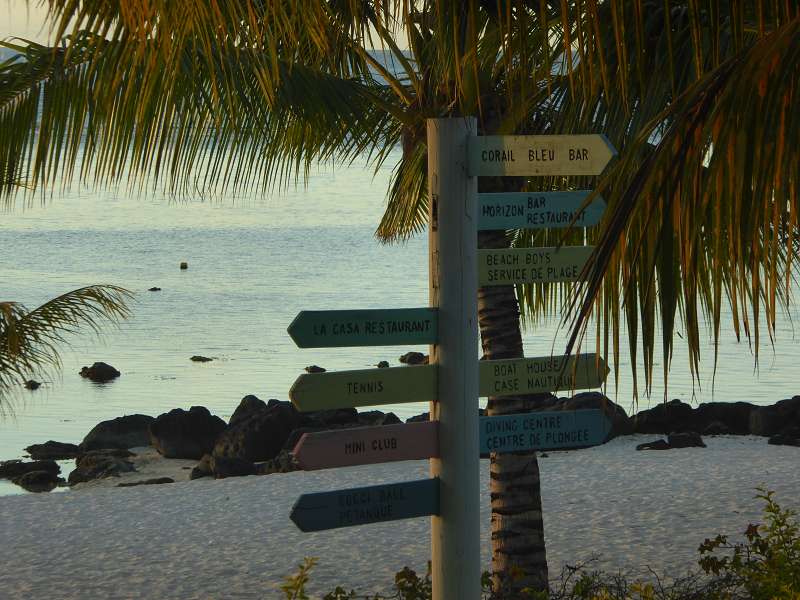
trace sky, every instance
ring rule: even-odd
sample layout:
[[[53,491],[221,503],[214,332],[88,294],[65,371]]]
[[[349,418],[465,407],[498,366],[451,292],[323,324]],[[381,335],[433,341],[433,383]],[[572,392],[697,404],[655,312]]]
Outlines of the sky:
[[[19,37],[41,43],[46,42],[48,38],[48,28],[44,25],[45,21],[46,9],[38,0],[27,2],[23,0],[0,0],[0,39],[5,39],[13,37]]]

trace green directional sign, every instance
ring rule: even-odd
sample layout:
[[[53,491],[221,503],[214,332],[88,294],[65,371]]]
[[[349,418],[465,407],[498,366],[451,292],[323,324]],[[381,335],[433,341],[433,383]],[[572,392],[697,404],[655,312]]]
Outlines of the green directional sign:
[[[559,175],[599,175],[611,159],[616,155],[616,151],[607,138],[600,134],[582,135],[483,136],[477,136],[470,139],[469,148],[469,174],[473,176],[536,176]]]
[[[544,411],[521,414],[481,417],[480,422],[479,445],[481,453],[494,452],[506,452],[587,447],[602,444],[606,439],[611,430],[611,423],[601,410],[595,409],[570,411]]]
[[[404,309],[335,310],[319,311],[301,311],[288,327],[288,332],[299,348],[373,346],[415,344],[426,345],[435,343],[437,330],[437,313],[435,308],[408,308]]]
[[[302,532],[309,532],[439,514],[439,478],[428,479],[402,483],[355,488],[326,492],[302,494],[291,509],[290,518]]]
[[[596,354],[579,354],[567,357],[563,356],[547,356],[530,358],[497,360],[479,360],[479,395],[484,396],[500,396],[569,390],[586,389],[602,386],[609,371],[604,360]]]
[[[585,207],[582,206],[592,190],[580,191],[564,191],[520,193],[515,192],[505,193],[487,193],[479,194],[478,230],[509,229],[565,228],[569,226],[586,227],[597,225],[607,206],[600,196]]]
[[[478,250],[478,282],[480,286],[506,285],[532,283],[559,282],[577,281],[586,262],[593,251],[594,246],[563,246],[559,248],[553,247]]]
[[[334,372],[303,374],[298,377],[289,392],[289,397],[296,408],[301,411],[310,411],[339,408],[428,401],[435,400],[437,395],[437,365],[422,365],[418,366],[384,368]]]

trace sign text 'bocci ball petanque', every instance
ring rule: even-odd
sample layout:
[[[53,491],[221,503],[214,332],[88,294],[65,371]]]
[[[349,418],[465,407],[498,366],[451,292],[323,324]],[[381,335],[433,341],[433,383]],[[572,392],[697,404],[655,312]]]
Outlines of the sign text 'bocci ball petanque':
[[[306,348],[395,345],[412,344],[432,344],[436,342],[437,324],[437,313],[435,308],[411,308],[406,309],[329,310],[325,311],[301,311],[289,326],[287,331],[298,347]]]
[[[589,227],[597,224],[605,210],[606,206],[602,198],[598,197],[582,209],[584,202],[591,192],[590,190],[575,191],[487,193],[479,194],[478,203],[478,230],[512,229],[566,228],[571,225],[577,227]]]
[[[423,365],[406,367],[380,368],[322,373],[303,374],[298,377],[289,392],[290,400],[299,411],[309,411],[400,403],[431,401],[436,399],[437,392],[436,365]]]
[[[577,281],[586,262],[593,251],[594,246],[563,246],[558,248],[552,247],[478,250],[478,285],[483,286],[506,285],[516,284]]]
[[[616,155],[616,151],[605,136],[600,134],[580,135],[485,136],[470,138],[469,149],[469,174],[475,176],[526,176],[571,175],[599,175],[611,159]]]
[[[521,414],[485,417],[480,419],[480,448],[482,453],[574,448],[598,445],[603,443],[611,430],[611,423],[601,410],[594,409],[585,410],[536,412]]]
[[[580,354],[569,356],[546,356],[529,358],[479,361],[479,392],[481,396],[499,396],[545,392],[564,390],[568,391],[598,387],[604,383],[609,370],[603,359],[596,354]]]
[[[439,514],[439,480],[435,478],[395,484],[380,485],[301,495],[293,506],[290,517],[301,531],[308,532],[432,515]]]
[[[304,433],[295,446],[292,452],[302,470],[310,470],[407,460],[418,460],[438,456],[438,422],[434,421]]]

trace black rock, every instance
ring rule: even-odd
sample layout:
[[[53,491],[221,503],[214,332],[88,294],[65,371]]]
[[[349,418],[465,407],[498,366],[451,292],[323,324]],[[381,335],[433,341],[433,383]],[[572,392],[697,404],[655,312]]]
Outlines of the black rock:
[[[0,478],[13,479],[21,476],[27,473],[37,471],[47,471],[57,475],[60,471],[60,466],[53,460],[42,460],[26,462],[19,460],[9,460],[7,461],[0,461]]]
[[[800,430],[795,430],[790,432],[777,434],[772,436],[768,439],[768,444],[773,445],[785,445],[789,446],[800,447]]]
[[[307,373],[322,373],[327,371],[323,368],[316,365],[311,365],[304,368]]]
[[[49,470],[38,470],[28,472],[12,480],[12,482],[22,487],[28,491],[37,493],[44,492],[48,492],[55,488],[59,483],[59,479],[56,472]]]
[[[717,424],[712,430],[724,431],[726,427],[729,434],[746,435],[750,432],[750,416],[752,411],[757,406],[744,402],[714,402],[700,404],[693,412],[689,430],[706,432],[713,424],[718,423],[724,425],[724,429]]]
[[[167,458],[176,458],[199,459],[205,454],[211,453],[218,436],[226,427],[225,422],[220,418],[211,414],[206,407],[198,406],[192,406],[190,410],[176,409],[158,416],[150,425],[150,437],[151,443],[161,455]]]
[[[154,287],[156,286],[149,288],[148,291],[152,292],[161,291],[161,288],[159,287]]]
[[[95,382],[102,383],[107,382],[115,378],[119,377],[121,373],[115,367],[103,362],[96,362],[90,367],[83,367],[79,373],[82,377],[87,378]]]
[[[182,270],[184,270],[188,269],[188,262],[187,262],[183,261],[185,262],[180,262],[179,268]]]
[[[124,458],[116,456],[111,453],[105,453],[97,451],[93,451],[79,456],[76,462],[76,469],[71,472],[68,477],[68,484],[73,485],[91,480],[115,476],[119,476],[120,473],[136,471],[134,465]]]
[[[388,361],[383,360],[376,364],[377,369],[378,368],[387,368],[390,366]]]
[[[276,402],[269,403],[265,409],[255,410],[237,419],[220,433],[213,448],[212,456],[217,457],[239,458],[252,462],[266,461],[275,457],[281,449],[292,431],[301,425],[301,416],[289,402]]]
[[[96,449],[144,447],[150,445],[149,426],[155,420],[151,416],[136,414],[115,418],[111,420],[101,422],[90,431],[80,444],[80,450],[83,452]]]
[[[676,399],[669,402],[659,404],[651,409],[642,411],[631,418],[633,433],[659,433],[666,434],[673,432],[692,431],[693,411],[691,406]]]
[[[726,435],[732,435],[734,432],[724,423],[720,421],[713,421],[703,430],[702,434],[707,436]]]
[[[76,444],[64,443],[50,440],[42,444],[33,444],[25,449],[32,459],[37,460],[51,459],[56,460],[71,459],[76,457],[79,453],[79,448]]]
[[[41,385],[41,383],[37,381],[33,380],[29,380],[24,383],[24,387],[29,390],[34,390],[38,389]]]
[[[244,396],[230,418],[228,425],[232,425],[253,413],[260,410],[264,410],[275,403],[280,401],[274,400],[270,400],[270,406],[256,396],[251,394]]]
[[[670,445],[663,439],[659,439],[651,442],[647,442],[636,446],[636,451],[645,450],[666,450],[670,449]]]
[[[212,456],[211,463],[211,467],[215,478],[219,479],[231,477],[254,475],[256,472],[255,465],[250,461],[240,458],[234,457]]]
[[[419,352],[409,352],[399,357],[399,362],[410,365],[417,365],[428,364],[429,360],[429,356]]]
[[[707,447],[700,435],[695,432],[682,432],[680,433],[673,433],[668,435],[668,445],[672,448]]]
[[[771,406],[757,407],[751,412],[749,422],[750,434],[770,437],[783,432],[788,429],[795,427],[800,427],[800,396],[794,396],[793,398],[782,400]]]
[[[286,473],[299,470],[299,466],[291,453],[286,450],[282,450],[275,458],[255,465],[257,475],[264,475],[276,473]]]
[[[154,478],[133,482],[125,482],[117,484],[117,487],[131,487],[143,485],[154,485],[161,484],[174,483],[174,479],[167,477],[160,477],[158,478]]]
[[[430,420],[430,413],[428,412],[421,413],[423,414],[413,416],[407,419],[406,418],[406,423],[421,422]]]
[[[213,358],[211,358],[199,355],[193,355],[190,359],[191,361],[196,362],[209,362],[213,361]]]
[[[307,412],[299,414],[300,420],[302,424],[314,427],[334,427],[348,425],[354,426],[359,424],[359,414],[355,408],[340,408],[327,410]]]
[[[190,474],[190,480],[198,479],[199,478],[213,476],[213,473],[211,465],[212,458],[210,454],[206,454],[201,458],[199,462],[192,470]]]

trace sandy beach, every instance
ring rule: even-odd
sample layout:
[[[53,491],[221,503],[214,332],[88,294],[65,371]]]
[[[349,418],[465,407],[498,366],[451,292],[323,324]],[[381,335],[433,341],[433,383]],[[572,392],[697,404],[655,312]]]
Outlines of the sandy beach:
[[[310,589],[320,595],[338,584],[372,592],[388,589],[394,573],[405,565],[422,571],[429,555],[429,522],[427,518],[303,534],[287,518],[299,493],[425,478],[428,463],[421,461],[220,480],[179,481],[173,484],[119,488],[115,484],[170,473],[180,478],[190,461],[164,461],[150,456],[140,462],[140,471],[64,493],[1,497],[0,596],[10,599],[65,598],[281,598],[277,585],[308,555],[319,558]],[[681,574],[695,567],[699,542],[717,533],[740,534],[748,523],[761,518],[761,504],[754,498],[756,486],[767,486],[783,506],[800,509],[800,448],[767,445],[765,437],[706,437],[707,448],[636,452],[635,445],[658,436],[635,435],[616,439],[603,446],[573,452],[553,452],[540,460],[547,545],[551,576],[565,565],[596,558],[595,567],[645,576],[648,565],[660,573]],[[487,492],[481,502],[483,561],[489,566],[489,509]],[[487,489],[488,463],[482,460],[483,489]]]

